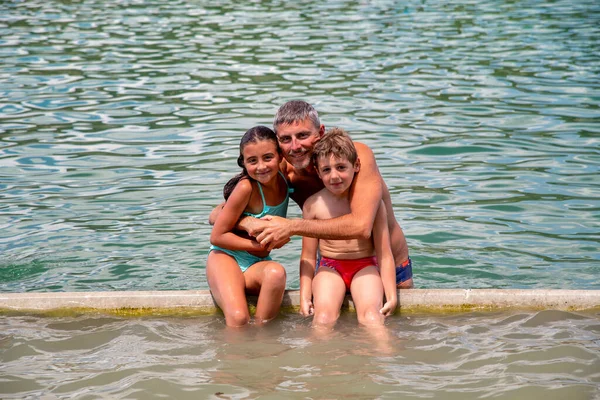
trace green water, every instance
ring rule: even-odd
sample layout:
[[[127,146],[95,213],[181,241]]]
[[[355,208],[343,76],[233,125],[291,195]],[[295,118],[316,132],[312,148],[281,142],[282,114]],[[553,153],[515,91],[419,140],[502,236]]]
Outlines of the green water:
[[[374,149],[383,176],[391,190],[395,213],[405,232],[415,266],[415,285],[422,288],[600,288],[600,4],[596,1],[414,1],[252,2],[164,1],[1,1],[0,7],[0,292],[45,291],[207,289],[204,268],[210,231],[207,218],[212,207],[221,201],[221,186],[238,170],[235,162],[239,138],[248,127],[259,124],[269,125],[279,104],[299,97],[316,105],[326,126],[341,126]],[[297,288],[300,242],[298,238],[272,255],[288,269],[288,288]],[[290,216],[300,216],[297,206],[291,205]]]

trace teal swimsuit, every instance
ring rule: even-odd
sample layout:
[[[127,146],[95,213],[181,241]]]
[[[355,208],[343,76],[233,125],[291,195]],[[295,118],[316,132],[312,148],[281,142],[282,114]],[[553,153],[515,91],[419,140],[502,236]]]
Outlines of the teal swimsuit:
[[[285,218],[287,215],[287,211],[289,200],[289,195],[293,192],[293,188],[290,188],[283,174],[279,170],[279,173],[286,183],[288,188],[287,190],[285,199],[279,205],[273,206],[267,205],[264,196],[261,184],[257,182],[263,205],[263,210],[258,214],[254,214],[246,212],[243,213],[244,216],[249,216],[257,218],[260,218],[266,215],[273,215]],[[217,246],[211,245],[210,250],[219,250],[233,257],[238,264],[242,272],[244,272],[252,265],[260,261],[265,261],[272,260],[271,256],[263,257],[258,257],[246,251],[225,249]]]

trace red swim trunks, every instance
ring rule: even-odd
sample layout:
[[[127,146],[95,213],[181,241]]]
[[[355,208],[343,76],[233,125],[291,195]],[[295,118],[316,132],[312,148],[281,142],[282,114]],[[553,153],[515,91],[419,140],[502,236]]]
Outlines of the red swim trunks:
[[[319,264],[319,268],[321,266],[330,268],[338,272],[342,278],[346,286],[347,290],[350,290],[350,285],[354,276],[361,270],[369,266],[377,266],[377,259],[375,256],[365,257],[366,258],[347,260],[343,260],[321,257]]]

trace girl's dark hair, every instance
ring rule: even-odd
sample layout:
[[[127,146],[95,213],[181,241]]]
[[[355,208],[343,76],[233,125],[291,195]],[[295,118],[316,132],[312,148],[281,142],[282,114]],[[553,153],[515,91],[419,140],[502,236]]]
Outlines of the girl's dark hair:
[[[223,194],[226,201],[231,194],[238,182],[243,179],[251,179],[248,174],[246,168],[244,167],[243,148],[249,143],[254,143],[265,140],[270,140],[274,142],[279,154],[280,150],[276,135],[272,129],[264,126],[256,126],[247,130],[241,139],[239,147],[240,151],[240,154],[237,160],[237,164],[242,168],[242,172],[229,180],[225,185],[223,189]]]

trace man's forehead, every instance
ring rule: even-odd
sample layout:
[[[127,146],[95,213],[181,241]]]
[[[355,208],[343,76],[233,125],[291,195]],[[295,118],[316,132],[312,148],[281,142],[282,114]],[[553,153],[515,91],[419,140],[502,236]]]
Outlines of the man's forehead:
[[[276,131],[278,135],[295,135],[299,133],[309,132],[309,133],[313,132],[318,131],[318,128],[314,127],[310,120],[306,119],[306,120],[295,121],[291,123],[285,123],[278,125]]]

